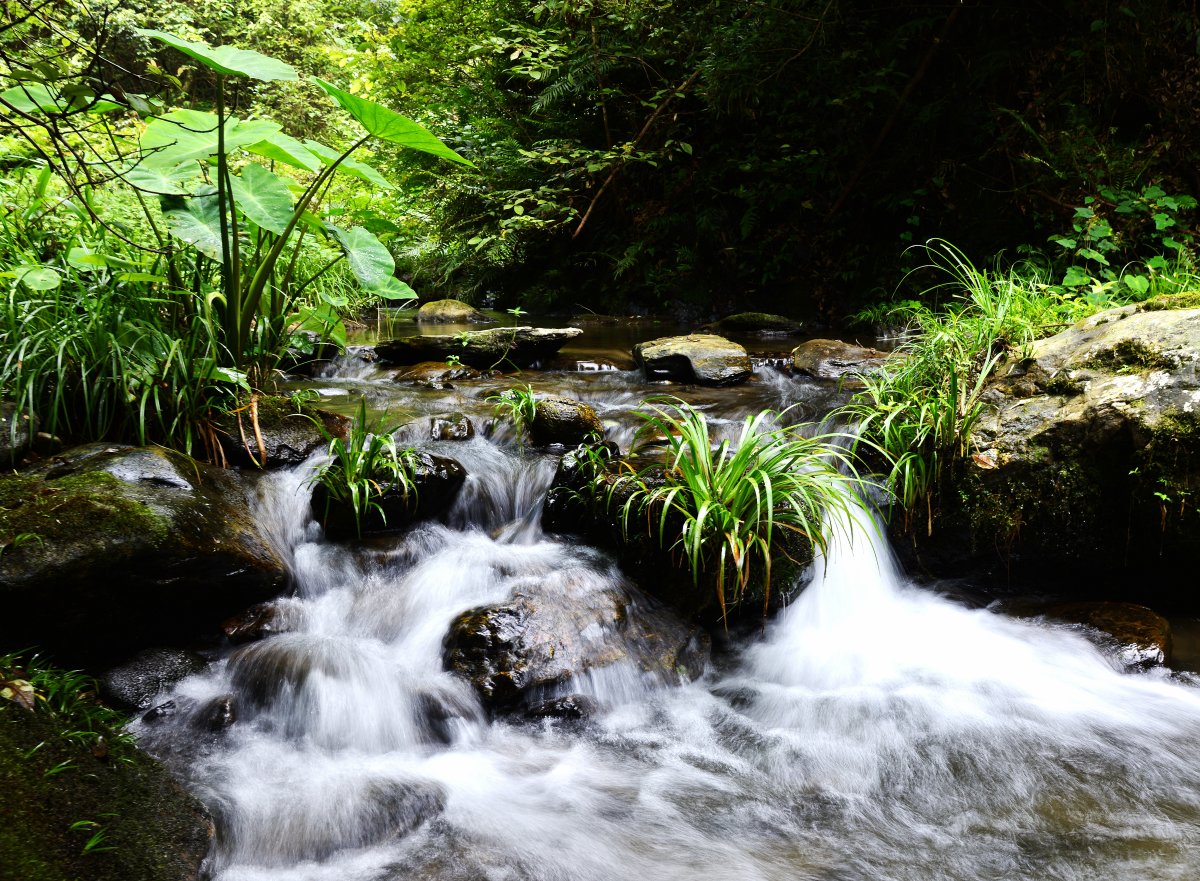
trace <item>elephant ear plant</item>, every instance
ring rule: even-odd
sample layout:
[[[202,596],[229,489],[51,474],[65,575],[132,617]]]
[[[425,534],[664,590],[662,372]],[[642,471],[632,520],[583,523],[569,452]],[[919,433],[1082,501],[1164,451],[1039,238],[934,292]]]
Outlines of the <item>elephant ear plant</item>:
[[[356,535],[361,539],[366,521],[373,511],[386,526],[387,515],[382,502],[386,496],[397,498],[406,510],[412,510],[416,505],[417,491],[414,476],[418,461],[412,449],[399,450],[392,434],[397,427],[383,428],[383,417],[373,421],[369,420],[365,400],[361,400],[355,420],[344,438],[331,435],[319,420],[312,420],[329,441],[328,454],[330,459],[319,467],[310,479],[311,484],[320,486],[323,497],[323,522],[328,525],[337,508],[352,513]]]
[[[219,283],[204,299],[205,316],[215,329],[235,371],[248,373],[252,382],[263,382],[285,348],[292,330],[313,330],[344,345],[344,331],[332,302],[306,304],[301,297],[308,287],[343,257],[362,287],[384,299],[413,299],[417,294],[394,276],[395,264],[386,246],[366,227],[343,228],[318,216],[319,206],[339,171],[383,187],[391,185],[372,168],[349,157],[373,138],[463,164],[472,165],[417,123],[378,104],[345,92],[317,77],[315,83],[366,130],[345,149],[335,150],[314,140],[301,142],[285,134],[279,124],[265,119],[242,120],[230,114],[226,101],[227,80],[236,79],[271,81],[300,79],[292,66],[254,51],[225,46],[213,47],[156,30],[140,29],[137,34],[176,49],[207,68],[215,79],[215,112],[180,109],[150,119],[142,135],[139,154],[122,173],[125,181],[141,192],[159,195],[170,234],[198,250],[201,259],[169,262],[172,287],[204,290],[203,278],[185,279],[183,266],[203,268],[206,260],[216,264]],[[333,240],[341,255],[306,278],[297,278],[302,241],[309,233]],[[288,166],[309,179],[305,183],[282,177],[257,161],[245,161],[244,155]]]

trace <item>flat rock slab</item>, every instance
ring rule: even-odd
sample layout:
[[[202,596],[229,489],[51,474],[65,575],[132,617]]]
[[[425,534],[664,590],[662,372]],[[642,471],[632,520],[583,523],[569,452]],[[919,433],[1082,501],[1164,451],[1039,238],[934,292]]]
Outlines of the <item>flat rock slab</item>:
[[[745,312],[727,316],[701,329],[721,333],[737,333],[761,336],[786,336],[802,333],[804,326],[802,322],[783,316],[769,313],[753,312]]]
[[[388,364],[409,365],[432,361],[444,361],[453,356],[463,363],[482,370],[507,367],[531,367],[551,356],[569,341],[582,334],[583,330],[576,328],[538,328],[519,326],[465,332],[458,334],[418,335],[381,342],[376,347],[376,353],[380,361]]]
[[[742,345],[713,334],[691,334],[682,336],[660,338],[635,345],[632,352],[635,363],[650,381],[669,381],[710,386],[728,386],[746,381],[753,372],[751,361]]]
[[[801,344],[792,351],[792,368],[796,373],[822,380],[839,380],[847,376],[862,375],[880,370],[890,357],[889,353],[837,340],[825,339],[814,339]]]

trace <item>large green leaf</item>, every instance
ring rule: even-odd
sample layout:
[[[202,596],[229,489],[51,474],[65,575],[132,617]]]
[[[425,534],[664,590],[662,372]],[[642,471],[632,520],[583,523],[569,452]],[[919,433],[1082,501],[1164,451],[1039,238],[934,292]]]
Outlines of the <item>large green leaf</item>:
[[[349,268],[364,288],[373,289],[384,287],[393,276],[395,265],[390,252],[372,233],[361,227],[346,230],[329,223],[328,228],[344,250]]]
[[[187,197],[165,196],[161,199],[162,211],[167,220],[169,229],[172,234],[194,246],[202,253],[217,261],[223,261],[219,200],[216,195]]]
[[[86,87],[79,87],[83,90],[65,95],[58,90],[45,84],[32,82],[10,88],[0,93],[0,98],[19,111],[27,114],[64,113],[70,110],[80,110],[86,108],[89,113],[99,113],[123,109],[122,105],[102,97],[97,100],[93,91]]]
[[[278,132],[263,140],[246,146],[247,151],[272,161],[280,162],[304,170],[314,172],[322,167],[323,162],[299,141],[281,132]]]
[[[417,292],[404,282],[394,277],[389,277],[383,284],[369,288],[371,292],[384,299],[391,300],[410,300],[419,298]]]
[[[253,223],[278,235],[282,235],[292,217],[294,209],[291,193],[284,181],[258,164],[252,163],[243,168],[239,176],[230,177],[235,204]]]
[[[265,81],[284,80],[299,80],[298,75],[294,68],[281,61],[251,50],[240,49],[230,46],[211,47],[205,43],[190,41],[162,31],[138,28],[134,31],[140,36],[157,40],[195,59],[220,74],[243,76]]]
[[[346,110],[372,135],[399,145],[473,167],[472,163],[448,147],[433,134],[416,122],[379,104],[350,94],[315,76],[314,81],[341,106]]]
[[[26,264],[15,267],[12,273],[28,288],[35,291],[43,291],[55,289],[61,284],[61,276],[54,268],[33,264]]]
[[[308,332],[318,334],[322,339],[326,339],[343,348],[347,345],[347,334],[345,326],[335,309],[328,304],[322,303],[313,308],[303,307],[287,317],[286,322],[292,333],[301,333]]]
[[[182,108],[151,120],[147,125],[140,139],[145,164],[177,166],[184,162],[206,159],[218,152],[218,122],[216,114]],[[235,117],[228,117],[225,124],[225,148],[227,152],[250,145],[280,133],[280,124],[267,120],[241,120]]]
[[[385,189],[395,189],[393,185],[377,171],[373,167],[352,159],[345,159],[338,165],[338,171],[358,178]],[[341,154],[325,145],[314,140],[308,139],[303,143],[311,152],[315,154],[327,165],[338,159]]]
[[[161,166],[154,163],[139,162],[127,167],[122,173],[122,178],[133,187],[156,195],[186,195],[189,191],[187,186],[198,178],[199,166],[193,161],[187,161],[175,166]]]

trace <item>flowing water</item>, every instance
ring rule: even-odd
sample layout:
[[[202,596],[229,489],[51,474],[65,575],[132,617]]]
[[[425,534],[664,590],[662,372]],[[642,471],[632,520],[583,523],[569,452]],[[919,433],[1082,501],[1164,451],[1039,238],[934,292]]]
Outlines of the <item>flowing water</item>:
[[[1200,691],[1161,672],[1131,676],[1074,631],[964,607],[904,580],[867,512],[853,511],[796,601],[759,633],[737,644],[696,682],[663,681],[619,665],[594,672],[569,687],[594,698],[600,709],[589,722],[490,720],[469,685],[442,669],[442,645],[450,622],[467,608],[502,601],[522,582],[560,577],[600,587],[622,577],[601,553],[541,532],[538,515],[555,461],[525,454],[502,437],[431,446],[463,463],[471,477],[448,521],[354,547],[326,544],[307,514],[306,468],[273,475],[263,483],[259,515],[292,567],[296,592],[279,607],[287,632],[227,651],[208,671],[175,687],[176,716],[134,726],[147,746],[170,763],[212,810],[219,830],[210,868],[219,881],[599,881],[955,879],[1193,879],[1200,875]],[[480,385],[435,392],[400,389],[375,367],[353,367],[322,379],[331,401],[347,403],[360,394],[411,416],[455,409],[486,416]],[[618,439],[631,432],[630,412],[650,390],[622,371],[540,376],[533,383],[592,401]],[[765,372],[749,390],[694,393],[719,424],[733,425],[743,411],[795,403],[818,410],[824,392]],[[232,698],[239,720],[223,731],[207,724],[214,707]]]

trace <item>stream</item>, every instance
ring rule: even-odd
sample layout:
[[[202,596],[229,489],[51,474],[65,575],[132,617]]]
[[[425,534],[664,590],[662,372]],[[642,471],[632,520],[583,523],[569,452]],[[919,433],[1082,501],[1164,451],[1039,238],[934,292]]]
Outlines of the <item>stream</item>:
[[[482,427],[492,410],[484,397],[518,382],[592,403],[614,439],[627,449],[643,398],[669,390],[706,409],[720,435],[760,408],[794,406],[793,419],[816,419],[831,406],[831,389],[762,367],[746,387],[716,390],[645,385],[623,362],[604,370],[571,370],[571,359],[594,361],[610,343],[591,339],[550,370],[432,390],[405,385],[352,351],[312,383],[330,407],[350,413],[361,396],[404,428],[401,438],[462,462],[470,477],[447,520],[357,545],[328,544],[309,515],[306,482],[315,461],[261,481],[258,517],[291,566],[295,594],[280,603],[288,632],[224,651],[207,672],[180,682],[169,695],[180,712],[156,723],[133,723],[143,746],[166,762],[212,811],[219,832],[209,869],[217,881],[796,881],[1084,879],[1193,879],[1200,876],[1200,689],[1162,669],[1133,675],[1071,628],[1009,618],[907,582],[868,512],[854,508],[796,600],[758,632],[733,640],[698,680],[665,682],[620,662],[577,678],[569,692],[593,698],[599,709],[590,720],[490,719],[469,684],[443,669],[442,645],[450,624],[463,610],[505,600],[522,580],[567,577],[599,587],[622,576],[601,552],[541,531],[538,514],[557,459],[524,451],[505,430],[459,442],[428,442],[428,415],[460,410]],[[217,733],[201,723],[214,704],[230,695],[238,708],[238,722]]]

